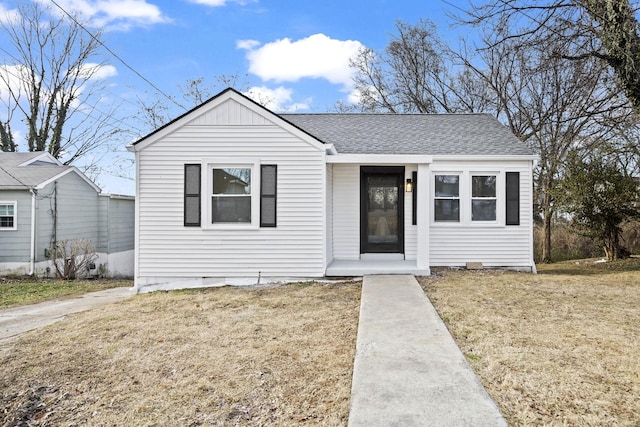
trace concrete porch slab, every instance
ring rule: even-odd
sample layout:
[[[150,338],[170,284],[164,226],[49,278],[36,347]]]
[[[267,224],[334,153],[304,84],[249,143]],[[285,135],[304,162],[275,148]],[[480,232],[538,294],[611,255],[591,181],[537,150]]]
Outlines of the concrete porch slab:
[[[407,274],[421,276],[426,276],[430,275],[430,270],[418,268],[415,260],[387,260],[365,259],[363,260],[333,260],[326,269],[326,276],[331,277],[356,276],[384,274]]]

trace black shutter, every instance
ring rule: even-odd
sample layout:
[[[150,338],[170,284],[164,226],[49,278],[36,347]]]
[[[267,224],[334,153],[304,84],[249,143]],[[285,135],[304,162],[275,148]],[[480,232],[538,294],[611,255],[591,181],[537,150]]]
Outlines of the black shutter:
[[[520,195],[519,172],[506,172],[506,225],[520,225]]]
[[[260,205],[260,227],[276,227],[277,183],[277,165],[261,165]]]
[[[412,197],[412,225],[417,225],[417,172],[413,170],[412,175],[412,179],[413,185],[412,192],[413,190]]]
[[[185,164],[184,173],[184,226],[201,226],[201,164]]]

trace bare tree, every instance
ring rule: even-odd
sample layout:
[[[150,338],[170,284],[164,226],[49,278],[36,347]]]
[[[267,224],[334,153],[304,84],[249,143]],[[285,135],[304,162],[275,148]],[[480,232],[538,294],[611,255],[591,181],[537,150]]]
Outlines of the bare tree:
[[[640,112],[640,25],[636,16],[639,5],[637,1],[623,0],[489,0],[483,1],[477,0],[458,20],[484,27],[489,27],[502,33],[503,37],[494,41],[499,43],[509,40],[522,47],[527,48],[538,43],[546,43],[551,38],[561,39],[568,47],[567,51],[562,53],[566,58],[580,59],[589,56],[602,60],[614,70],[620,85],[637,112]]]
[[[568,57],[557,52],[571,53],[565,38],[546,37],[546,42],[531,43],[525,48],[516,40],[495,32],[492,39],[485,39],[486,49],[481,51],[485,70],[475,66],[468,60],[467,65],[486,81],[496,95],[496,113],[521,140],[529,144],[539,156],[538,166],[534,172],[536,200],[542,220],[544,241],[542,251],[542,262],[551,262],[551,237],[553,218],[556,211],[554,190],[563,173],[564,162],[569,152],[589,152],[609,139],[616,130],[625,127],[631,113],[627,102],[621,94],[611,70],[607,65],[594,56]]]
[[[562,175],[564,160],[570,150],[588,150],[599,144],[627,120],[630,112],[609,67],[593,55],[575,56],[571,44],[576,41],[563,32],[571,29],[556,28],[551,36],[538,32],[535,37],[545,37],[545,42],[529,37],[527,47],[518,39],[510,38],[509,28],[488,32],[481,41],[481,47],[475,51],[454,52],[439,39],[432,24],[421,20],[417,26],[398,23],[398,35],[393,37],[384,53],[378,54],[371,50],[363,50],[353,62],[356,72],[355,85],[362,97],[360,107],[362,111],[415,112],[488,112],[509,126],[517,137],[531,146],[540,157],[535,173],[535,196],[543,223],[544,234],[543,261],[550,261],[552,219],[556,210],[553,190]]]
[[[384,111],[394,113],[416,112],[421,113],[483,111],[486,107],[486,95],[484,83],[466,69],[455,64],[453,60],[456,55],[450,49],[438,36],[435,25],[424,18],[415,25],[400,22],[396,23],[397,34],[392,37],[384,52],[379,53],[364,47],[350,63],[355,72],[354,85],[360,97],[359,110],[367,112]]]
[[[2,140],[13,141],[10,122],[21,119],[26,126],[26,140],[29,151],[47,151],[66,164],[70,164],[105,144],[120,130],[112,122],[113,110],[103,103],[104,87],[102,83],[105,70],[114,70],[98,59],[101,33],[89,34],[77,20],[58,15],[38,1],[17,5],[18,17],[9,17],[0,24],[9,44],[1,49],[5,56],[5,65],[0,73],[0,83],[8,94],[0,100],[10,112],[2,123]]]
[[[249,87],[246,75],[242,76],[238,74],[225,74],[214,77],[214,83],[208,83],[204,77],[190,78],[186,80],[184,84],[177,85],[182,101],[178,102],[175,98],[168,98],[163,94],[157,93],[151,96],[147,96],[146,99],[138,98],[137,102],[140,109],[138,117],[149,131],[159,128],[188,109],[195,107],[205,102],[213,96],[222,88],[231,87],[240,89]],[[182,110],[178,109],[178,105],[183,106]]]

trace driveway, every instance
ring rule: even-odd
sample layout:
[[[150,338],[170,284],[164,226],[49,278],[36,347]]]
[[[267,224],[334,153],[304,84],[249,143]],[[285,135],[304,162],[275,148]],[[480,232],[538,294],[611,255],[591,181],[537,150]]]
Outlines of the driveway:
[[[0,347],[4,346],[25,332],[48,325],[65,318],[69,314],[80,312],[102,305],[120,301],[136,294],[132,287],[120,287],[89,293],[79,297],[63,300],[55,300],[3,310],[0,310]]]

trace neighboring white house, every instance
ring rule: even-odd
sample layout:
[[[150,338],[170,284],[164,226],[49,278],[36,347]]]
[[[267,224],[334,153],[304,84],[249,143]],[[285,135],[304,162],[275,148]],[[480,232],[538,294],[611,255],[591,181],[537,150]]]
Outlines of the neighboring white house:
[[[533,271],[532,171],[536,156],[492,116],[481,114],[443,115],[337,114],[275,114],[232,89],[227,90],[128,147],[136,156],[137,177],[135,286],[139,291],[225,284],[257,283],[286,278],[312,278],[383,273],[430,274],[431,266],[464,266],[471,261],[488,267],[504,267]]]
[[[13,275],[34,274],[38,276],[54,276],[54,271],[45,253],[58,242],[83,238],[91,241],[99,258],[94,262],[95,268],[89,274],[113,277],[132,277],[134,272],[134,197],[100,194],[100,189],[82,173],[74,167],[64,165],[48,153],[41,152],[11,153],[0,152],[0,275]]]

